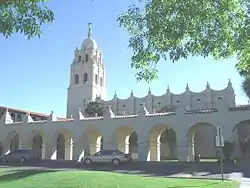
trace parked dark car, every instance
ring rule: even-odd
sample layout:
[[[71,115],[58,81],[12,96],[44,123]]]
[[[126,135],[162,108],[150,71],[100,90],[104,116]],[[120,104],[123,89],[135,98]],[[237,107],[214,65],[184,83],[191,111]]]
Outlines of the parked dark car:
[[[37,153],[32,150],[28,149],[17,149],[12,151],[11,151],[3,156],[1,159],[1,160],[3,164],[16,163],[22,164],[27,162],[31,162],[35,161],[40,160],[40,158],[37,154]]]
[[[130,154],[126,154],[118,150],[102,150],[92,155],[86,156],[84,156],[81,160],[81,161],[83,164],[100,163],[110,163],[114,165],[117,165],[122,163],[126,163],[132,161],[131,155]]]

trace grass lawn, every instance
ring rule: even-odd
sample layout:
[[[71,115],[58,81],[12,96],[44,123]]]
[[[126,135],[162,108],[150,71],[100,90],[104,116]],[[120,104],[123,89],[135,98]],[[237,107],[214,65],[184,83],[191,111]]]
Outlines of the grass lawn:
[[[58,171],[36,170],[19,170],[10,168],[9,170],[0,169],[0,188],[12,188],[16,187],[21,188],[204,188],[202,187],[211,188],[237,188],[239,184],[235,182],[225,181],[225,182],[210,180],[181,179],[168,178],[164,178],[142,177],[134,175],[128,175],[108,172],[74,171]]]

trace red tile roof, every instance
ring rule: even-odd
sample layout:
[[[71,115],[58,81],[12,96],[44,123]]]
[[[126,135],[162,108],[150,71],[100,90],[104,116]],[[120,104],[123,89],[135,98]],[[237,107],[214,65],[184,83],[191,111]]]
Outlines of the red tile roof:
[[[12,111],[19,113],[21,113],[25,114],[30,113],[32,115],[42,117],[47,117],[45,118],[49,117],[49,115],[41,113],[35,112],[24,110],[14,108],[10,108],[8,107],[9,110]],[[5,106],[0,106],[0,109],[6,110],[7,107]],[[56,118],[60,119],[64,119],[66,118],[58,117]]]

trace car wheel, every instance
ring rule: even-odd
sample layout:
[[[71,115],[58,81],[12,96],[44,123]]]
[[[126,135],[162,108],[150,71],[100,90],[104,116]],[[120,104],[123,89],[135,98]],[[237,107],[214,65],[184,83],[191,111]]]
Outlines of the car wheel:
[[[113,165],[119,165],[120,163],[121,162],[117,159],[113,159],[112,162]]]
[[[92,160],[88,158],[84,160],[84,164],[91,164],[92,162]]]
[[[25,160],[25,158],[23,157],[21,157],[20,162],[20,164],[24,164]]]

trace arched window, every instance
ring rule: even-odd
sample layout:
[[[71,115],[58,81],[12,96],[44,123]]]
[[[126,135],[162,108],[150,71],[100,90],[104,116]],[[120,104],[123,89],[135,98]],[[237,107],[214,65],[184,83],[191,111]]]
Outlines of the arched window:
[[[88,54],[85,54],[85,61],[88,61],[89,57]]]
[[[82,58],[80,54],[78,57],[78,62],[81,62]]]
[[[99,75],[95,74],[95,84],[98,84],[98,76]]]
[[[17,114],[17,121],[20,122],[22,121],[22,117],[21,114]]]
[[[77,73],[74,78],[74,82],[75,84],[79,84],[79,75]]]
[[[86,73],[84,73],[84,84],[87,83],[88,79],[88,74]]]
[[[100,86],[103,86],[103,80],[101,76],[100,79]]]
[[[16,117],[15,113],[11,113],[11,117],[13,121],[16,121]]]

